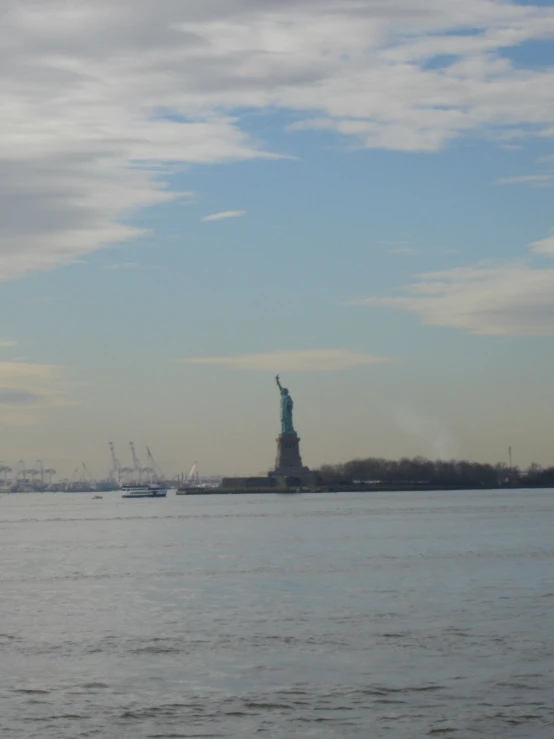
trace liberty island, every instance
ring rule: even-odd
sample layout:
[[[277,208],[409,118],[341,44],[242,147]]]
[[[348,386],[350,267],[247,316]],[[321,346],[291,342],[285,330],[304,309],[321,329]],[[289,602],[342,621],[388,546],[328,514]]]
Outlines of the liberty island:
[[[276,375],[275,379],[280,395],[280,416],[281,432],[277,438],[277,452],[274,469],[269,471],[267,477],[223,478],[221,488],[243,489],[247,490],[258,489],[296,489],[306,486],[312,487],[316,485],[318,476],[307,467],[303,465],[299,447],[300,439],[294,427],[293,418],[294,402],[288,389],[281,385],[280,376]]]

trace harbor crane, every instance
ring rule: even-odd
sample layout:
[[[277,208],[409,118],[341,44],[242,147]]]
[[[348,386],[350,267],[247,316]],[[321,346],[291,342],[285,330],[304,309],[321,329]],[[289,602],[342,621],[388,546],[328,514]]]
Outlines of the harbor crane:
[[[140,461],[135,451],[134,442],[129,442],[130,446],[133,464],[133,469],[135,476],[135,480],[139,485],[141,482],[142,474],[142,470]]]
[[[132,467],[121,467],[120,470],[120,483],[123,481],[127,482],[132,481],[132,477],[133,469]]]
[[[143,467],[137,454],[134,442],[129,442],[132,460],[132,466],[126,467],[122,466],[115,452],[114,443],[110,441],[109,446],[111,461],[111,468],[108,476],[110,481],[119,486],[124,482],[129,483],[141,484],[145,482],[151,482],[163,480],[164,478],[163,472],[157,463],[148,447],[146,447],[147,459],[147,465]]]
[[[95,484],[95,479],[86,466],[84,462],[81,463],[82,470],[82,474],[81,481],[84,482],[89,482],[93,484]]]
[[[20,460],[18,463],[16,473],[16,480],[21,483],[27,482],[27,472],[26,465],[24,460]]]
[[[80,466],[74,470],[72,478],[68,484],[78,490],[95,489],[96,485],[96,482],[93,476],[88,469],[84,462],[81,462]]]
[[[121,479],[123,470],[119,461],[116,456],[113,442],[109,441],[109,446],[111,458],[111,468],[109,474],[109,479],[113,482],[119,485],[121,483]]]
[[[48,484],[51,485],[52,483],[52,477],[56,474],[56,470],[52,468],[48,468],[44,469],[44,474],[47,475],[48,480]]]
[[[35,468],[32,470],[33,474],[33,481],[37,482],[36,481],[36,477],[40,475],[40,479],[41,483],[44,483],[44,468],[42,460],[37,460],[35,464]]]
[[[147,456],[150,467],[148,468],[152,470],[152,477],[153,481],[158,482],[164,479],[164,474],[163,472],[155,460],[148,446],[146,446]]]

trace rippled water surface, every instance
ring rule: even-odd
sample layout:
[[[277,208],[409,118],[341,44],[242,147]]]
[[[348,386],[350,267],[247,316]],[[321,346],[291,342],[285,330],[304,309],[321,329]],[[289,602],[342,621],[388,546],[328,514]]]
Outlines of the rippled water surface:
[[[9,739],[233,737],[350,737],[408,739],[428,737],[552,739],[554,735],[554,491],[178,497],[171,493],[166,500],[123,500],[114,492],[94,501],[91,494],[5,495],[0,498],[0,735]]]

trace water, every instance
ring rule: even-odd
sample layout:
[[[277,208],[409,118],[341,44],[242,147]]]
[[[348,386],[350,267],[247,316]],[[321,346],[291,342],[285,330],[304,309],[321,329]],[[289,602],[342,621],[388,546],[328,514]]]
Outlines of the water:
[[[94,501],[91,494],[4,495],[0,501],[0,734],[7,739],[234,737],[349,737],[407,739],[426,737],[553,739],[554,733],[553,687],[554,561],[553,535],[554,491],[475,492],[189,497],[128,501],[111,492]]]

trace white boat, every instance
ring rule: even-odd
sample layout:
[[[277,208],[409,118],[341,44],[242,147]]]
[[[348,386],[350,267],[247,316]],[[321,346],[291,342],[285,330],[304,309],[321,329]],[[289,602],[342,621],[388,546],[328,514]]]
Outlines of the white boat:
[[[152,483],[145,485],[122,485],[121,489],[123,493],[122,498],[153,498],[166,497],[168,490],[157,483]]]

